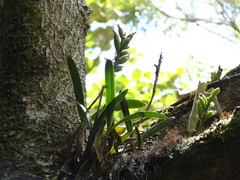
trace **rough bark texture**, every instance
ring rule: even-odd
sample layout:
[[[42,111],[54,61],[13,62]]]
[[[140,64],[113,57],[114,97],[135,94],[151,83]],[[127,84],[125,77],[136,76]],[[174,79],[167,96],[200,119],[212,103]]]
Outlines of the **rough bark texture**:
[[[67,137],[78,122],[77,115],[74,102],[69,99],[68,96],[73,96],[72,86],[66,62],[66,56],[72,56],[79,68],[83,86],[85,81],[85,61],[84,57],[85,43],[85,39],[88,27],[88,17],[91,11],[84,0],[71,1],[67,0],[0,0],[0,6],[1,10],[0,19],[1,28],[0,35],[0,122],[0,177],[9,179],[14,178],[41,177],[44,173],[48,174],[48,167],[55,166],[50,158],[49,154],[42,153],[41,149],[50,146],[63,146],[66,142]]]
[[[163,143],[159,141],[157,146],[152,148],[151,150],[146,149],[139,152],[135,152],[131,154],[120,157],[117,163],[113,167],[111,171],[102,179],[123,179],[127,180],[138,179],[145,179],[154,180],[158,179],[165,180],[200,180],[204,179],[219,180],[236,180],[240,178],[240,171],[239,173],[240,161],[239,151],[240,145],[240,136],[239,132],[240,124],[240,108],[237,108],[231,121],[227,120],[223,121],[216,126],[216,129],[193,138],[183,140],[183,141],[179,149],[174,146],[173,150],[170,143],[174,136],[170,137],[169,142],[164,145]]]

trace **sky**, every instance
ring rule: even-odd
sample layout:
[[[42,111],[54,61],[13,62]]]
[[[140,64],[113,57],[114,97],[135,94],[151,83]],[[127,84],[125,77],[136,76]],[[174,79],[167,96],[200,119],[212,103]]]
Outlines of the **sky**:
[[[134,36],[129,46],[136,49],[136,53],[140,53],[143,55],[134,63],[134,67],[130,66],[124,66],[124,74],[131,72],[133,68],[141,69],[147,72],[155,72],[154,64],[157,64],[161,51],[163,55],[163,59],[161,67],[161,71],[169,71],[173,73],[175,72],[177,68],[182,67],[191,68],[192,63],[193,65],[196,61],[201,63],[201,66],[210,66],[215,70],[217,70],[219,65],[226,70],[223,74],[228,70],[234,68],[240,64],[240,41],[235,43],[225,39],[213,34],[198,26],[190,25],[188,29],[179,33],[179,35],[167,35],[162,32],[160,28],[156,28],[150,27],[146,32],[138,31]],[[97,75],[93,79],[93,76],[88,76],[87,79],[88,84],[95,81],[96,83],[96,78],[100,80],[104,75],[104,62],[99,67],[99,71]],[[114,48],[112,50],[105,52],[101,55],[103,62],[105,57],[110,58],[114,57]],[[198,82],[203,79],[196,79],[196,81],[189,84],[189,88],[194,89]],[[209,74],[213,71],[206,68],[206,72],[202,73]],[[90,90],[92,88],[88,86]]]
[[[178,38],[177,36],[171,37],[167,36],[159,30],[154,28],[148,29],[146,33],[141,32],[137,32],[133,40],[130,45],[136,48],[137,52],[141,52],[143,55],[140,59],[138,63],[145,67],[147,66],[151,66],[156,63],[161,51],[164,57],[162,67],[162,71],[174,71],[177,67],[188,66],[189,60],[188,62],[189,57],[194,57],[195,60],[200,62],[204,65],[209,65],[217,68],[219,65],[225,69],[230,69],[236,67],[240,62],[240,40],[238,43],[234,43],[222,38],[196,26],[191,25],[188,30],[180,33]]]
[[[149,72],[155,72],[154,64],[156,64],[159,58],[160,53],[162,52],[164,58],[161,67],[161,71],[169,71],[174,73],[178,67],[182,67],[191,68],[191,64],[198,62],[203,66],[207,67],[211,66],[216,71],[219,65],[226,70],[223,74],[228,70],[232,69],[240,64],[240,40],[233,42],[216,35],[206,30],[202,27],[194,24],[189,24],[187,29],[184,31],[179,31],[175,36],[174,31],[164,34],[160,25],[158,28],[152,27],[147,28],[146,32],[138,30],[130,44],[130,47],[136,49],[136,53],[142,53],[142,56],[135,62],[134,67]],[[92,81],[96,81],[96,79],[101,79],[104,75],[104,63],[99,66],[99,72],[94,78],[91,76],[87,76],[87,81],[89,85]],[[207,17],[211,15],[212,11],[206,11],[202,0],[198,7],[196,13]],[[110,50],[110,51],[102,53],[101,58],[103,62],[105,57],[110,58],[114,58],[114,49]],[[173,9],[173,5],[171,2],[169,6],[164,5],[166,12],[170,12],[175,16]],[[124,66],[124,73],[131,72],[132,67]],[[200,79],[196,79],[196,83],[192,86],[196,86],[196,84]],[[211,72],[202,72],[210,75]],[[205,71],[209,71],[208,67]],[[224,35],[226,34],[223,30]]]
[[[220,65],[224,69],[230,69],[236,67],[240,62],[240,40],[235,40],[235,43],[214,34],[203,28],[205,24],[200,22],[201,27],[193,23],[188,23],[188,28],[184,31],[178,31],[179,35],[168,35],[168,33],[164,34],[161,30],[162,23],[158,28],[148,28],[145,35],[141,32],[136,34],[135,39],[131,46],[136,47],[137,50],[142,52],[144,59],[155,59],[155,63],[161,51],[164,56],[162,67],[163,71],[170,71],[182,66],[188,67],[189,63],[188,58],[192,56],[195,60],[200,62],[204,65],[209,65],[217,68]],[[206,0],[196,1],[192,4],[189,0],[185,0],[157,1],[152,0],[153,4],[161,8],[162,11],[166,12],[172,16],[175,17],[185,18],[185,15],[175,8],[177,3],[179,7],[184,9],[185,12],[191,15],[194,11],[194,16],[203,19],[211,19],[216,22],[223,17],[220,15],[216,15],[216,10],[220,13],[223,10],[218,6],[217,10],[213,7],[208,5],[213,1]],[[215,26],[207,25],[214,31],[224,36],[230,37],[228,34],[227,28],[222,26]],[[170,33],[173,34],[174,30]]]

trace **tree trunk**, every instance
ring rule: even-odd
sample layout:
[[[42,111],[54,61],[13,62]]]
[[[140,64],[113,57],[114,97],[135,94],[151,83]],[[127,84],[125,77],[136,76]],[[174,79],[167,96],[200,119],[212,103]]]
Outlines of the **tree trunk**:
[[[84,0],[71,1],[65,0],[39,0],[35,1],[25,0],[0,0],[0,22],[1,26],[0,35],[0,112],[0,177],[10,179],[14,178],[41,177],[44,173],[48,173],[49,168],[55,166],[50,158],[49,154],[43,154],[40,150],[48,146],[63,146],[66,142],[67,136],[78,123],[77,115],[74,102],[67,96],[73,97],[72,85],[69,74],[66,61],[66,56],[72,56],[79,68],[81,79],[84,86],[85,84],[85,61],[84,57],[85,43],[85,39],[89,25],[88,24],[88,17],[91,11]]]

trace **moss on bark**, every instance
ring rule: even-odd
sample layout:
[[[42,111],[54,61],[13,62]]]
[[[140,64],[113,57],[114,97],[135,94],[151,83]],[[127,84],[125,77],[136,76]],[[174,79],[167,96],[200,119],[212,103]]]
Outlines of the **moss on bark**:
[[[185,180],[192,179],[190,180],[210,179],[214,180],[223,179],[239,179],[240,175],[239,169],[240,165],[240,158],[239,154],[240,142],[240,136],[239,132],[240,126],[240,107],[237,107],[231,117],[227,119],[221,120],[215,125],[213,125],[208,129],[199,135],[191,138],[186,138],[179,142],[173,145],[166,144],[158,145],[159,149],[152,147],[152,149],[147,149],[139,151],[136,151],[130,154],[123,154],[118,161],[105,176],[102,176],[103,179],[124,179],[128,180],[133,179],[148,179],[153,180],[157,179],[166,180]],[[168,142],[172,141],[169,138]]]
[[[1,120],[3,124],[8,123],[11,121],[15,122],[17,116],[19,124],[25,124],[20,120],[24,119],[24,114],[26,107],[30,102],[32,100],[36,101],[40,96],[40,87],[39,82],[48,69],[48,65],[44,60],[45,56],[36,49],[43,34],[41,26],[41,16],[40,9],[33,3],[22,0],[10,0],[5,2],[2,10],[3,16],[2,15],[1,54],[1,62],[2,66],[1,79],[0,103],[1,109]],[[37,81],[32,81],[33,77],[39,80]],[[31,93],[32,97],[28,97]],[[19,126],[20,129],[24,127]],[[0,127],[4,129],[4,126]]]
[[[3,169],[17,170],[27,166],[25,161],[21,166],[19,161],[23,161],[27,158],[31,159],[33,154],[37,154],[39,150],[35,149],[34,137],[37,137],[35,124],[28,116],[26,112],[29,108],[35,108],[40,99],[42,93],[39,81],[40,82],[47,73],[49,67],[44,55],[41,51],[38,50],[40,40],[43,35],[43,31],[41,27],[42,18],[40,9],[37,5],[30,1],[18,0],[9,0],[3,2],[1,21],[2,28],[1,31],[1,66],[2,68],[0,76],[1,81],[0,88],[0,117],[1,125],[0,129],[1,145],[1,173],[4,173]],[[19,149],[21,144],[22,148]]]
[[[48,173],[50,167],[52,168],[57,167],[50,157],[52,152],[42,154],[41,149],[50,146],[64,146],[70,134],[78,122],[75,106],[75,102],[71,101],[68,97],[73,95],[72,86],[65,58],[69,55],[77,58],[77,63],[80,68],[82,81],[84,82],[85,73],[84,48],[86,33],[88,26],[87,18],[89,14],[86,4],[82,9],[83,4],[82,1],[74,1],[67,3],[56,0],[51,1],[29,0],[4,0],[1,8],[0,53],[0,142],[0,177],[9,178],[24,176],[31,174],[32,178]],[[82,26],[78,26],[79,21]]]

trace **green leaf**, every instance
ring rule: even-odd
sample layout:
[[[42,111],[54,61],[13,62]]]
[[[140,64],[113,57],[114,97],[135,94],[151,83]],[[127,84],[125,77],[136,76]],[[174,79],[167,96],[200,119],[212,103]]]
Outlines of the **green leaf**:
[[[211,94],[207,99],[209,105],[220,92],[220,90],[221,89],[218,88],[214,89],[211,93]]]
[[[92,120],[90,115],[87,111],[87,110],[83,105],[78,102],[77,103],[79,107],[80,105],[80,107],[85,114],[86,119],[87,119],[89,129],[90,133],[92,129]]]
[[[144,77],[148,79],[148,80],[152,80],[151,77],[151,72],[144,72]]]
[[[121,137],[121,142],[124,143],[126,139],[132,135],[133,131],[131,132],[129,132],[125,134],[122,136]]]
[[[217,96],[220,92],[220,88],[217,88],[213,90],[212,95],[213,95]]]
[[[97,131],[94,137],[94,146],[96,153],[97,156],[100,163],[102,161],[104,157],[103,158],[102,146],[101,148],[102,133],[105,125],[104,121],[101,121],[101,122],[100,126],[99,126]]]
[[[201,82],[199,82],[198,85],[198,87],[195,93],[195,96],[191,112],[189,118],[188,128],[188,132],[189,132],[191,136],[195,133],[197,123],[202,119],[199,118],[198,109],[198,103],[201,98],[202,103],[201,102],[199,102],[203,105],[207,104],[207,99],[205,95],[203,95],[204,92],[207,86],[207,83]],[[202,94],[202,96],[200,97],[199,98],[200,94]]]
[[[101,151],[101,145],[102,135],[104,131],[104,127],[106,123],[106,120],[107,112],[112,110],[113,111],[115,109],[111,107],[113,106],[114,107],[121,102],[123,98],[124,98],[128,91],[129,90],[125,90],[122,92],[111,101],[97,118],[94,122],[92,129],[88,138],[87,144],[85,150],[85,155],[87,155],[92,151],[94,142],[97,147],[95,149],[97,156],[100,159],[98,160],[102,160],[103,156],[102,152]],[[108,112],[111,113],[113,113],[112,112]],[[110,146],[109,146],[110,148],[112,147]]]
[[[142,77],[142,73],[139,69],[135,69],[132,74],[132,79],[137,80],[138,80]]]
[[[193,136],[200,132],[203,127],[203,122],[202,124],[201,120],[199,120],[196,125],[196,129],[194,129],[191,135]]]
[[[150,129],[146,131],[146,132],[142,134],[142,138],[143,140],[151,136],[160,130],[164,128],[170,124],[174,119],[175,118],[170,118],[165,120],[164,120],[154,126]]]
[[[211,111],[209,111],[206,113],[205,120],[207,120],[214,116],[214,113]]]
[[[129,116],[130,115],[128,105],[126,100],[124,97],[123,101],[120,102],[122,103],[120,103],[124,117]],[[128,133],[129,132],[133,131],[132,123],[130,119],[129,121],[127,121],[125,122]]]
[[[199,100],[200,104],[198,105],[201,105],[204,110],[206,110],[207,103],[205,98],[204,97],[200,97]],[[204,95],[203,94],[203,96],[204,96]]]
[[[126,141],[127,139],[128,138],[132,135],[133,131],[131,132],[129,132],[121,136],[121,140],[116,143],[116,148]],[[115,149],[113,146],[111,150],[110,149],[110,154],[114,152],[115,150]]]
[[[115,86],[114,73],[114,69],[112,60],[108,60],[108,58],[105,65],[105,77],[106,93],[106,104],[109,104],[115,97]],[[107,121],[107,128],[109,129],[113,123],[113,114],[109,114]],[[110,108],[114,108],[115,106],[113,107],[108,107]],[[113,112],[113,110],[110,111]]]
[[[107,60],[105,66],[105,77],[106,93],[106,103],[109,104],[115,96],[115,88],[114,71],[113,64],[112,60]]]
[[[143,139],[137,127],[135,127],[136,134],[137,136],[137,140],[136,144],[138,147],[139,149],[142,145],[143,141]]]
[[[69,56],[68,55],[67,60],[68,66],[70,73],[73,84],[75,96],[76,97],[76,101],[80,103],[80,104],[84,104],[85,103],[84,100],[84,92],[81,81],[78,70],[75,63],[71,57]],[[84,111],[78,106],[78,110],[80,118],[81,119],[83,119],[85,115]]]
[[[203,119],[204,115],[204,110],[202,104],[200,104],[202,103],[198,104],[198,114],[200,119]]]
[[[125,90],[122,92],[111,101],[102,112],[99,116],[94,122],[92,130],[90,133],[90,138],[92,141],[98,129],[102,122],[103,121],[105,120],[108,114],[112,114],[114,110],[114,107],[120,103],[123,99],[127,93],[128,91],[129,90]]]
[[[146,106],[147,105],[143,102],[139,100],[132,99],[128,99],[127,101],[126,99],[127,103],[129,109],[136,108],[141,108]],[[115,107],[115,111],[117,111],[121,110],[121,106],[119,105]]]
[[[110,135],[108,134],[117,126],[122,123],[126,121],[128,121],[132,119],[138,119],[144,117],[148,118],[152,118],[167,119],[168,117],[162,114],[154,112],[138,112],[136,113],[135,113],[131,115],[125,117],[121,120],[115,124],[110,128],[111,129],[107,131],[106,135]]]

